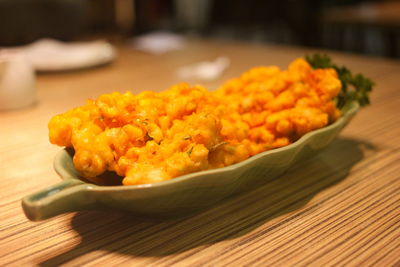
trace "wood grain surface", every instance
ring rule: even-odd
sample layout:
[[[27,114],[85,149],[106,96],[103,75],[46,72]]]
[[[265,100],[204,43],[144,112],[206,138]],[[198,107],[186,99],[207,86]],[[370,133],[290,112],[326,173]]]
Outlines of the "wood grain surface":
[[[47,123],[52,116],[84,103],[87,98],[93,98],[102,93],[131,90],[136,93],[145,90],[160,91],[181,80],[175,75],[177,67],[203,60],[211,60],[221,55],[231,58],[231,65],[221,79],[204,84],[211,88],[253,66],[271,64],[285,68],[291,60],[314,51],[301,48],[192,40],[185,50],[154,56],[134,51],[121,45],[118,49],[119,57],[112,65],[83,71],[39,75],[37,84],[39,103],[30,108],[0,113],[0,266],[54,266],[62,264],[69,266],[145,266],[150,265],[209,266],[288,265],[299,266],[385,266],[400,265],[400,62],[347,54],[329,53],[336,61],[375,80],[377,85],[372,95],[372,105],[362,110],[334,143],[318,155],[294,166],[284,175],[251,192],[235,196],[220,204],[191,217],[165,220],[138,219],[135,215],[116,212],[87,211],[67,214],[42,222],[31,222],[26,219],[20,205],[21,198],[60,180],[52,168],[52,160],[59,148],[50,144],[47,135]]]

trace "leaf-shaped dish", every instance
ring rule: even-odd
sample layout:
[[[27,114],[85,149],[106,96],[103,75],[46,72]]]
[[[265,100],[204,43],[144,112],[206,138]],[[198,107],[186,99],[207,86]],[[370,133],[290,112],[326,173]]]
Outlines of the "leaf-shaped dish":
[[[56,156],[54,162],[55,171],[63,178],[62,182],[26,197],[22,201],[22,206],[27,217],[34,221],[46,219],[62,213],[88,209],[98,209],[109,208],[129,211],[140,215],[163,216],[172,216],[186,214],[211,205],[231,195],[253,187],[278,176],[284,172],[295,162],[313,155],[330,144],[339,133],[350,121],[359,109],[358,103],[352,102],[342,110],[343,114],[337,121],[330,125],[306,134],[294,143],[290,145],[261,153],[239,163],[222,168],[193,173],[170,180],[158,183],[141,185],[119,186],[100,186],[86,182],[74,168],[71,154],[66,150],[60,151]]]

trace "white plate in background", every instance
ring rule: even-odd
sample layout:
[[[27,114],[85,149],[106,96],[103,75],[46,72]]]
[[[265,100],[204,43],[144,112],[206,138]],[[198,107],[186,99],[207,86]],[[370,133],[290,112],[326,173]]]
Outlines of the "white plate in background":
[[[103,41],[79,42],[66,43],[52,39],[42,39],[23,47],[19,47],[18,49],[22,49],[33,66],[38,71],[63,71],[87,68],[106,64],[112,62],[116,55],[115,50],[112,45],[107,42]]]

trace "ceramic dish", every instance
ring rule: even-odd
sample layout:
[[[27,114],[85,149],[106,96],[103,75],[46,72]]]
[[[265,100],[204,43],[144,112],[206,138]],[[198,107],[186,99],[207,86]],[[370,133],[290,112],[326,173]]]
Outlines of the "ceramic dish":
[[[94,67],[104,65],[113,61],[116,55],[115,50],[112,45],[107,42],[103,41],[77,42],[67,43],[51,39],[42,39],[23,47],[16,48],[24,52],[36,71],[47,72],[51,72],[68,71]]]
[[[353,101],[343,112],[343,116],[329,126],[310,132],[291,145],[261,153],[239,163],[222,168],[188,174],[171,180],[153,184],[122,186],[105,186],[92,184],[81,178],[73,165],[71,154],[66,150],[62,150],[56,155],[54,163],[55,170],[64,181],[22,199],[22,205],[25,213],[28,218],[35,221],[46,219],[62,213],[88,209],[98,209],[109,208],[129,211],[139,215],[156,216],[174,216],[186,214],[210,206],[231,195],[259,185],[280,175],[284,172],[296,161],[309,157],[327,146],[349,122],[358,111],[359,105]]]

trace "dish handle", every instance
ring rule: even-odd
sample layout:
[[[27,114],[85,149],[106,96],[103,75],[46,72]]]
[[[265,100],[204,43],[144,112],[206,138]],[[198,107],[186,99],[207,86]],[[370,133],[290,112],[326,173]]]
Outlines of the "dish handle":
[[[66,179],[61,182],[30,195],[22,199],[22,207],[27,218],[33,221],[38,221],[50,218],[66,212],[77,211],[87,209],[95,203],[95,200],[90,192],[90,190],[93,186],[74,179]]]

